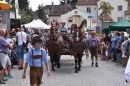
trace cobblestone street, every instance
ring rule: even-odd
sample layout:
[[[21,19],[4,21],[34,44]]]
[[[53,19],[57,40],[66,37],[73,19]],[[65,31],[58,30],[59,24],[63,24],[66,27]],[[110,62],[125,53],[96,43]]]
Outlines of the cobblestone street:
[[[74,58],[70,56],[62,56],[61,59],[61,68],[59,69],[56,68],[56,71],[54,72],[51,71],[51,75],[49,78],[46,73],[46,68],[44,68],[43,83],[41,86],[130,86],[130,84],[127,84],[125,81],[124,74],[125,68],[122,67],[118,65],[114,65],[116,64],[110,61],[100,61],[99,59],[99,68],[89,66],[91,65],[91,61],[90,58],[87,60],[84,55],[83,60],[83,62],[81,70],[79,73],[75,73],[74,68]],[[12,79],[8,80],[6,85],[0,85],[1,86],[30,86],[29,83],[29,69],[28,67],[27,76],[25,80],[24,80],[20,77],[22,77],[23,70],[17,70],[17,67],[16,67],[12,69],[12,75],[15,77]]]

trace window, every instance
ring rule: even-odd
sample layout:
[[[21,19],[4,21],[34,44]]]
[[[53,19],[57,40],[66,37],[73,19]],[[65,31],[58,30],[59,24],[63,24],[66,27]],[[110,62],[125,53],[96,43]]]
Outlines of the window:
[[[73,22],[73,17],[70,17],[68,20],[68,22]]]
[[[122,6],[118,6],[118,11],[122,11]]]
[[[122,17],[118,17],[118,21],[122,20],[124,18]]]
[[[89,7],[87,7],[87,12],[91,13],[91,8]]]
[[[58,19],[53,19],[53,22],[56,22],[57,20]]]
[[[94,8],[94,11],[96,11],[96,8]]]

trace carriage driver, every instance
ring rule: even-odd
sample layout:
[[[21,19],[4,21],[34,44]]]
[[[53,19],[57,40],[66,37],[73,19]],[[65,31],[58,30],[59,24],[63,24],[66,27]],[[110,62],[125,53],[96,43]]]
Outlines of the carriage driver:
[[[97,60],[98,62],[98,48],[100,44],[98,37],[95,36],[96,32],[94,31],[91,32],[91,37],[87,39],[88,44],[89,42],[91,56],[92,63],[91,66],[93,66],[94,64],[93,60],[94,62],[94,55],[95,57],[96,62],[95,60],[95,65],[97,67],[99,67],[98,64]]]
[[[61,27],[59,27],[58,32],[61,34],[69,32],[68,31],[66,27],[65,26],[66,23],[65,22],[61,22]]]

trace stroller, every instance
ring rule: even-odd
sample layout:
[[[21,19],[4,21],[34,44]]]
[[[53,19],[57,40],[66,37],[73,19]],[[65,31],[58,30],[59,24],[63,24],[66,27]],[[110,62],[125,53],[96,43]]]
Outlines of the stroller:
[[[11,50],[11,61],[12,69],[14,65],[17,65],[18,67],[19,63],[18,60],[18,56],[16,48],[16,46],[15,44]]]

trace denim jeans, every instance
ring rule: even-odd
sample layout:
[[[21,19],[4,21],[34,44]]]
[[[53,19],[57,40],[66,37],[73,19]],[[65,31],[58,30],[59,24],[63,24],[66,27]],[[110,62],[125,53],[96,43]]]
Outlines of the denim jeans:
[[[121,53],[118,53],[117,56],[117,63],[121,63]]]
[[[23,45],[18,45],[17,49],[18,47],[17,52],[18,50],[18,58],[22,60],[24,60],[24,53],[25,47],[21,46]]]

